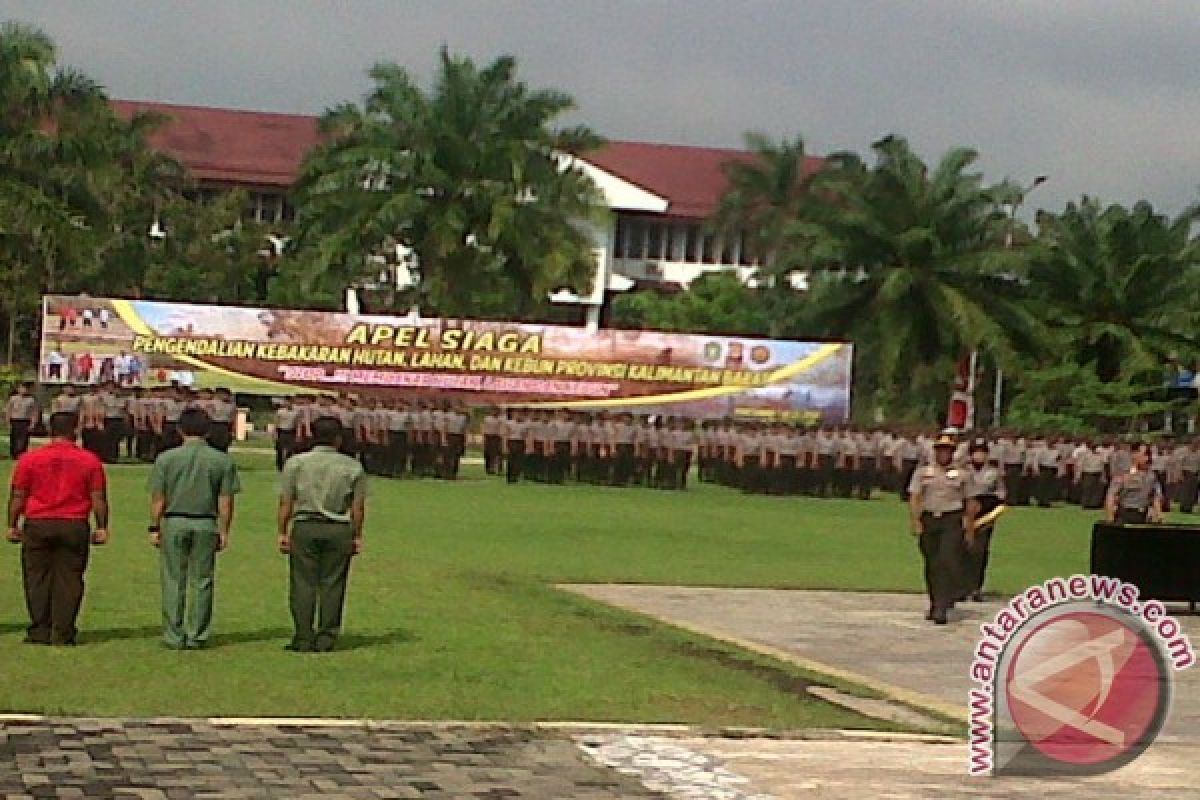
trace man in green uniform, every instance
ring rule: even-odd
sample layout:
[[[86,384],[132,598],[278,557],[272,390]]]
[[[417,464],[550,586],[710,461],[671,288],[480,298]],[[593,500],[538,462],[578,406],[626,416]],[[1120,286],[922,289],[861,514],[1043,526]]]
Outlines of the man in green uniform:
[[[312,425],[314,447],[310,452],[293,457],[284,465],[278,517],[280,551],[290,557],[290,606],[295,632],[288,649],[299,652],[331,651],[341,628],[347,580],[351,559],[362,550],[367,480],[362,464],[339,452],[343,433],[339,419],[321,416]]]
[[[149,481],[151,496],[151,543],[160,549],[164,643],[172,649],[201,649],[206,645],[211,629],[216,553],[227,549],[234,510],[234,495],[241,490],[236,466],[230,456],[209,446],[205,440],[210,432],[210,419],[202,409],[190,408],[181,412],[178,425],[183,445],[164,452],[156,458]]]
[[[973,533],[973,522],[967,502],[967,474],[952,463],[956,444],[954,436],[944,433],[935,440],[933,463],[922,466],[913,473],[908,489],[913,534],[918,536],[925,567],[925,579],[930,605],[926,618],[940,625],[947,624],[947,611],[962,594],[966,583],[963,574],[964,552]]]

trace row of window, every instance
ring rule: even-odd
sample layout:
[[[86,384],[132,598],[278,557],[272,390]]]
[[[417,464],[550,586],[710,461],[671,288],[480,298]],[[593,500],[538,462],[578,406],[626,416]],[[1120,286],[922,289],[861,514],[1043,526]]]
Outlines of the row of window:
[[[295,219],[295,209],[283,193],[272,192],[249,192],[247,204],[242,213],[242,217],[244,221],[271,224],[291,222]],[[228,191],[220,188],[204,187],[185,191],[184,196],[193,201],[209,202]]]
[[[614,257],[624,259],[641,259],[689,263],[757,266],[759,262],[745,234],[734,236],[720,236],[709,231],[701,224],[618,215],[614,247]]]

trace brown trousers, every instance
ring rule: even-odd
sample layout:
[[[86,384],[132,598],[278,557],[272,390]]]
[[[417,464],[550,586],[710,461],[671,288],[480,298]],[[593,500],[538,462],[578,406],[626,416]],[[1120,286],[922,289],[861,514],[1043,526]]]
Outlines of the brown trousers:
[[[65,644],[75,643],[76,631],[75,623],[82,602],[85,572],[89,557],[90,530],[86,520],[26,520],[23,531],[22,562],[26,602],[31,624],[28,629],[29,639],[40,643]]]

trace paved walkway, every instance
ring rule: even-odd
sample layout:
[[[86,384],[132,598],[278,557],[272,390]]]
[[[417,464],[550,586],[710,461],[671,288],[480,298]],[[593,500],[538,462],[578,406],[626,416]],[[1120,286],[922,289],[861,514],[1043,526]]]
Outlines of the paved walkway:
[[[675,732],[670,735],[616,730],[582,733],[487,726],[411,724],[215,724],[209,721],[48,719],[0,723],[0,799],[83,798],[90,800],[192,800],[285,798],[289,800],[381,800],[385,798],[534,798],[538,800],[672,798],[683,800],[784,800],[788,798],[922,800],[930,797],[1017,800],[1033,797],[1121,800],[1138,797],[1195,800],[1198,760],[1169,746],[1156,748],[1118,773],[1082,780],[974,779],[965,776],[962,743],[862,733],[828,733],[812,739],[715,738]]]
[[[205,798],[365,800],[388,798],[641,798],[658,797],[634,778],[593,764],[576,744],[564,736],[501,728],[405,725],[345,726],[218,725],[193,720],[72,720],[8,722],[0,728],[0,798],[54,798],[188,800]]]
[[[734,642],[889,692],[903,699],[957,718],[965,718],[971,657],[978,640],[980,624],[991,621],[1003,605],[997,601],[962,604],[951,613],[951,624],[940,628],[924,620],[925,598],[914,594],[752,589],[722,589],[632,585],[576,585],[564,587],[593,599],[646,614],[684,628]],[[1200,743],[1200,665],[1176,674],[1174,703],[1163,737]],[[1175,614],[1195,647],[1200,648],[1200,617]]]
[[[969,605],[953,613],[951,626],[937,627],[923,620],[924,600],[920,596],[901,594],[607,585],[563,587],[593,599],[638,612],[699,633],[730,641],[817,670],[861,683],[911,703],[965,719],[970,663],[980,623],[991,619],[1002,606],[997,602]],[[905,741],[866,744],[845,742],[704,740],[702,748],[759,790],[780,797],[967,797],[1078,796],[1085,792],[1091,800],[1113,797],[1197,797],[1200,783],[1200,666],[1177,674],[1172,712],[1160,737],[1148,751],[1123,770],[1093,778],[1036,782],[969,779],[966,775],[966,744]],[[1177,616],[1194,645],[1200,645],[1200,617]]]

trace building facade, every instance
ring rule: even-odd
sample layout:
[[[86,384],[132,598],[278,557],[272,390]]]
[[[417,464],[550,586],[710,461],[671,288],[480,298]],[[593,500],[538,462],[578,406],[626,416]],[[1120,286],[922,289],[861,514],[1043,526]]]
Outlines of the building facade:
[[[599,188],[608,212],[586,223],[598,269],[592,293],[577,302],[599,307],[605,291],[640,285],[685,287],[705,272],[734,271],[745,281],[752,280],[759,261],[744,235],[722,237],[707,227],[727,186],[725,165],[752,158],[742,150],[612,140],[601,150],[575,159]],[[171,120],[151,136],[151,143],[187,166],[195,180],[198,195],[240,188],[250,195],[245,217],[262,223],[284,225],[296,216],[288,196],[306,154],[320,142],[317,117],[310,116],[131,101],[113,101],[118,114],[127,117],[139,112],[155,112]]]

